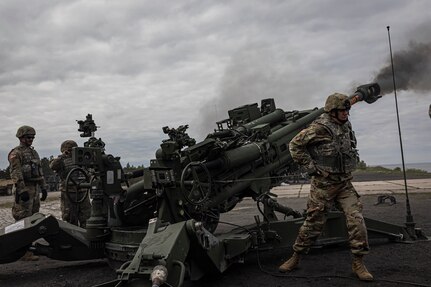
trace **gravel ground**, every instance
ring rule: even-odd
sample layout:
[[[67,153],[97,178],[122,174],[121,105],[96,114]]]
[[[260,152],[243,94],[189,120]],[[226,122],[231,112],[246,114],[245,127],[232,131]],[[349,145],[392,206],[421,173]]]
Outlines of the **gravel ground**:
[[[350,253],[346,246],[342,246],[312,250],[302,261],[299,269],[288,275],[283,275],[277,272],[277,267],[293,253],[290,248],[257,253],[252,251],[246,258],[245,263],[233,265],[225,273],[209,275],[196,282],[187,282],[186,286],[192,287],[241,286],[247,287],[260,286],[400,286],[431,286],[431,241],[421,241],[411,244],[393,243],[372,245],[371,253],[365,260],[368,268],[373,274],[376,280],[370,283],[361,282],[356,279],[351,271]],[[18,262],[1,265],[0,272],[0,286],[26,286],[30,287],[43,286],[89,286],[115,279],[115,273],[110,267],[106,260],[97,260],[86,262],[64,262],[43,258],[37,262]],[[397,224],[403,224],[405,219],[405,198],[401,195],[396,195],[397,204],[393,205],[386,204],[374,206],[378,195],[370,195],[361,197],[364,204],[364,215],[376,219]],[[410,202],[416,226],[422,228],[425,233],[431,237],[431,216],[429,212],[431,205],[431,193],[410,194]],[[222,216],[221,220],[242,224],[252,222],[253,216],[258,213],[252,200],[244,200],[238,208],[229,213]],[[305,206],[306,198],[280,198],[279,202],[301,211]]]

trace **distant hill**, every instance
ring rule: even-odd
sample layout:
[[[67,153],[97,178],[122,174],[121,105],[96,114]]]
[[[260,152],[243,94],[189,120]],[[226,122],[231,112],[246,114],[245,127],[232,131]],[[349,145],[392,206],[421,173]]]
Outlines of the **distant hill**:
[[[353,181],[364,181],[387,180],[399,180],[404,178],[403,173],[400,167],[396,167],[393,169],[385,167],[379,166],[369,166],[360,168],[353,172]],[[425,170],[413,168],[406,168],[406,178],[410,179],[431,178],[431,173]]]

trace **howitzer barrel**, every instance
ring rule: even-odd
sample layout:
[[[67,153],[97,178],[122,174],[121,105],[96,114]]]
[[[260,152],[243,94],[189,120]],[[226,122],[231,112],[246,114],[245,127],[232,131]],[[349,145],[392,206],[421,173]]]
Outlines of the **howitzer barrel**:
[[[229,168],[233,168],[241,166],[247,163],[258,159],[261,157],[262,151],[260,145],[257,143],[252,143],[240,147],[233,150],[227,151],[224,156],[224,161],[225,167]]]
[[[251,162],[260,158],[262,154],[262,146],[258,143],[251,143],[225,152],[222,160],[216,160],[205,164],[209,169],[218,168],[222,166],[227,169],[238,167],[249,162]],[[248,133],[249,130],[258,125],[263,124],[271,124],[281,122],[285,119],[285,112],[281,109],[277,109],[273,112],[268,114],[248,123],[238,127],[235,130],[242,133]],[[223,131],[218,134],[219,136],[224,132],[228,135],[228,131]]]
[[[284,127],[277,130],[268,136],[267,141],[274,149],[277,155],[276,159],[270,163],[260,167],[244,175],[238,182],[231,186],[226,188],[224,192],[218,194],[212,199],[210,207],[215,207],[227,199],[234,196],[249,187],[253,181],[265,176],[272,172],[285,167],[292,159],[287,147],[289,143],[296,134],[324,113],[324,108],[316,109],[313,112],[300,118],[294,122],[289,124]],[[264,143],[253,143],[227,152],[224,158],[224,162],[230,167],[236,167],[253,160],[257,160],[261,156]],[[352,105],[360,101],[365,101],[368,103],[373,103],[379,98],[380,88],[377,83],[363,85],[358,87],[355,93],[348,98]],[[283,149],[279,148],[284,145]]]
[[[324,112],[323,108],[320,108],[309,114],[299,119],[295,122],[284,127],[274,132],[269,136],[268,137],[268,143],[272,143],[290,134],[292,134],[291,139],[290,137],[289,141],[293,138],[295,134],[292,132],[302,129],[313,121],[318,117]]]
[[[262,154],[262,149],[259,143],[251,143],[225,152],[225,154],[220,158],[211,161],[205,162],[205,166],[210,170],[222,168],[225,169],[230,169],[234,168],[239,167],[245,164],[256,160],[260,158]]]
[[[255,161],[261,157],[263,148],[262,143],[251,143],[226,152],[223,157],[223,161],[216,160],[207,164],[213,165],[216,163],[218,168],[221,164],[226,169],[238,167],[249,162]],[[287,143],[302,129],[308,125],[324,113],[324,108],[317,109],[317,108],[307,115],[300,118],[294,122],[287,125],[271,133],[268,137],[268,143],[273,144],[282,139],[282,142]],[[368,103],[372,103],[379,98],[380,88],[377,83],[363,85],[358,87],[355,93],[349,97],[351,104],[352,105],[360,101],[365,101]],[[259,118],[246,124],[236,128],[237,131],[246,133],[255,126],[262,124],[271,124],[284,121],[285,119],[285,112],[281,109],[276,109],[275,111]]]
[[[287,139],[290,141],[296,133],[294,132],[303,128],[309,124],[322,114],[324,113],[324,109],[320,108],[309,114],[299,119],[295,122],[274,132],[268,137],[268,142],[272,143],[291,134],[293,135]],[[379,98],[380,87],[377,83],[373,83],[369,84],[366,84],[358,87],[355,93],[348,98],[352,106],[359,101],[365,101],[370,104],[374,102]]]

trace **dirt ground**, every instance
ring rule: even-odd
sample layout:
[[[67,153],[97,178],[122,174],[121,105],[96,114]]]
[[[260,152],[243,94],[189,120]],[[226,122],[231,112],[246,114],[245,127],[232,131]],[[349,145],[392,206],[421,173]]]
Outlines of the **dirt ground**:
[[[374,276],[376,281],[368,283],[358,281],[352,274],[350,252],[346,246],[340,246],[323,249],[312,250],[302,261],[299,269],[288,275],[278,273],[277,268],[293,251],[289,248],[248,254],[244,263],[234,265],[223,274],[209,275],[196,282],[187,282],[186,287],[225,287],[242,286],[246,287],[269,286],[277,287],[286,286],[418,286],[431,286],[431,241],[419,241],[412,244],[397,243],[383,244],[373,244],[370,254],[365,260],[367,266]],[[63,262],[43,258],[37,262],[18,262],[0,265],[0,286],[24,286],[33,287],[40,286],[51,287],[89,286],[115,279],[115,272],[109,266],[108,262],[104,260],[96,260],[88,262]],[[371,195],[360,198],[364,204],[364,215],[376,219],[397,224],[403,224],[405,220],[405,198],[401,195],[396,196],[397,204],[393,205],[386,204],[374,206],[378,195]],[[410,195],[410,200],[413,216],[417,227],[421,228],[431,239],[431,216],[429,210],[431,206],[431,193]],[[234,211],[222,216],[221,220],[243,224],[247,222],[251,223],[253,216],[258,213],[252,200],[245,200],[241,205],[241,211]],[[305,206],[306,198],[280,198],[279,202],[301,211]]]

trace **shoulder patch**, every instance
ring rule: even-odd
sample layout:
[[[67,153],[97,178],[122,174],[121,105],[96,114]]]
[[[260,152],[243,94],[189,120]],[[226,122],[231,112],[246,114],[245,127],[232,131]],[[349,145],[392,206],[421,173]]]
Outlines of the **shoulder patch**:
[[[14,160],[17,156],[16,152],[14,151],[16,150],[11,150],[8,155],[8,159],[9,161]]]

